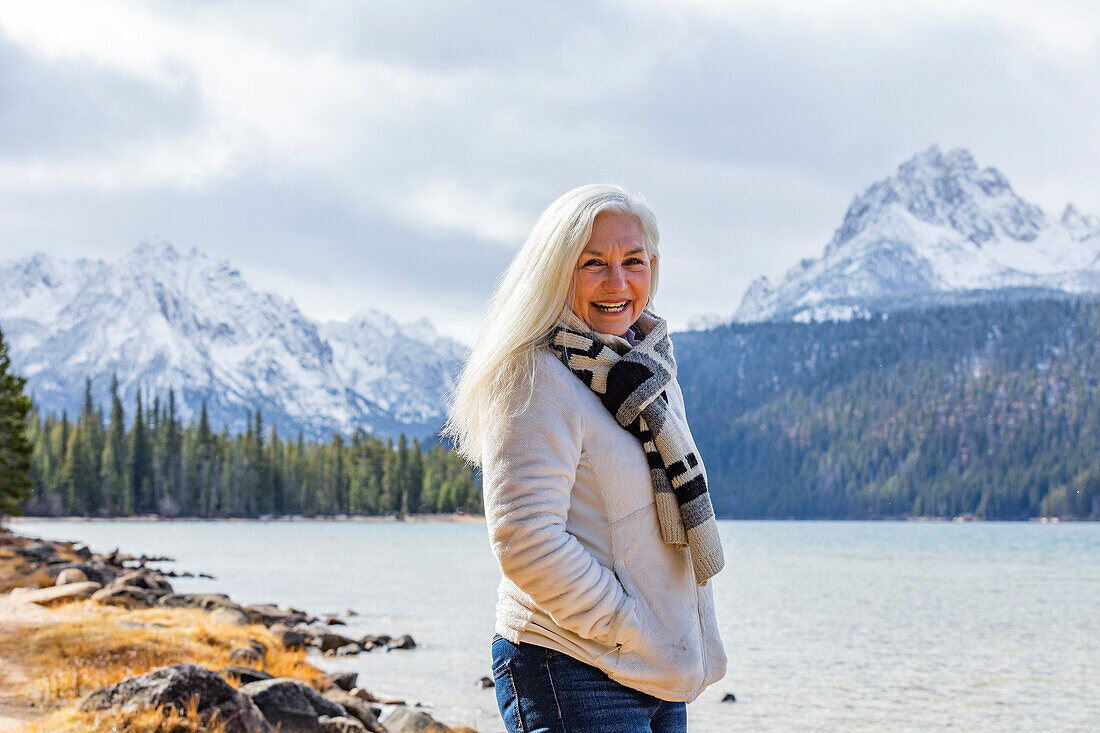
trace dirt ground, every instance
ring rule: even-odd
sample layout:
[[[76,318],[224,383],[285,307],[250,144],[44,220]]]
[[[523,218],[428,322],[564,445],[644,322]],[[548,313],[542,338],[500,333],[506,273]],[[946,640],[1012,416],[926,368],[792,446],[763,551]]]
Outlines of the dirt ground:
[[[0,731],[16,731],[26,724],[44,718],[46,711],[24,695],[18,695],[14,691],[30,681],[26,667],[21,660],[12,656],[4,647],[0,645]],[[0,637],[28,630],[40,629],[58,623],[64,615],[63,611],[53,611],[32,603],[19,601],[18,596],[0,595]]]

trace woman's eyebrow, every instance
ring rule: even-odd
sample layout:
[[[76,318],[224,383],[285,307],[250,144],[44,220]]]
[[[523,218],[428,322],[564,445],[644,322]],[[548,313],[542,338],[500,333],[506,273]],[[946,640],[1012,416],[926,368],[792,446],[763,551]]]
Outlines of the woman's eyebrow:
[[[604,255],[603,250],[587,249],[582,251],[582,255],[588,255],[592,256],[603,257]],[[638,254],[644,254],[646,251],[645,246],[632,249],[624,253],[623,257]]]

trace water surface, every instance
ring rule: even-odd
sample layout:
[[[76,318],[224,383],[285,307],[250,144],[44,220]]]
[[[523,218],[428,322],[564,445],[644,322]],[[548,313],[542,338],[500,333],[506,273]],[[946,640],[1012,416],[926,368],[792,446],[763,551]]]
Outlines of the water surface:
[[[728,567],[713,581],[722,634],[731,660],[728,675],[688,707],[693,732],[821,730],[1095,730],[1100,717],[1100,524],[881,522],[719,522]],[[497,572],[483,524],[440,522],[59,522],[17,521],[16,530],[48,538],[81,540],[99,552],[111,549],[175,557],[166,567],[212,573],[217,580],[175,579],[177,591],[225,591],[240,603],[271,602],[324,615],[353,609],[361,615],[348,617],[347,635],[412,633],[420,649],[317,661],[325,669],[357,670],[365,687],[433,705],[439,717],[485,731],[501,731],[492,690],[477,689],[475,681],[487,673]],[[727,691],[736,694],[737,703],[719,702]]]

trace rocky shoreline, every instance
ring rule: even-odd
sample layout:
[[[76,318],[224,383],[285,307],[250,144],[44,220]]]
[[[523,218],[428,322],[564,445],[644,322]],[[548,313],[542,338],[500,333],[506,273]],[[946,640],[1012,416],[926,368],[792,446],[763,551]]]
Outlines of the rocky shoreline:
[[[417,642],[410,636],[367,635],[357,639],[337,633],[346,622],[333,615],[317,617],[303,610],[267,604],[240,605],[223,593],[177,593],[169,578],[189,575],[149,567],[171,558],[125,555],[116,550],[102,555],[79,543],[41,540],[17,535],[0,527],[0,592],[8,595],[7,601],[59,609],[84,603],[92,613],[112,613],[111,623],[133,629],[151,627],[165,636],[174,620],[148,623],[147,614],[179,612],[182,623],[210,625],[219,632],[200,634],[227,663],[213,670],[185,658],[134,674],[67,700],[61,695],[43,701],[49,710],[69,708],[83,714],[157,715],[157,730],[221,730],[239,733],[258,731],[373,731],[377,733],[443,733],[470,729],[449,727],[398,699],[378,697],[357,684],[356,673],[325,674],[303,659],[311,647],[326,656],[346,656],[378,650],[414,650]],[[123,729],[143,730],[145,724],[124,723]]]

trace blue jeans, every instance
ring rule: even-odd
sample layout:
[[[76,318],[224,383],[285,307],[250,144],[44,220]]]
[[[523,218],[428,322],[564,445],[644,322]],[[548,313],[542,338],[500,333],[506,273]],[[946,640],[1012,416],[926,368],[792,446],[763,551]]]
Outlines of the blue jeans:
[[[669,702],[621,685],[596,668],[557,651],[527,643],[515,644],[497,635],[492,642],[493,672],[497,702],[507,729],[511,733],[683,733],[687,727],[685,703]]]

